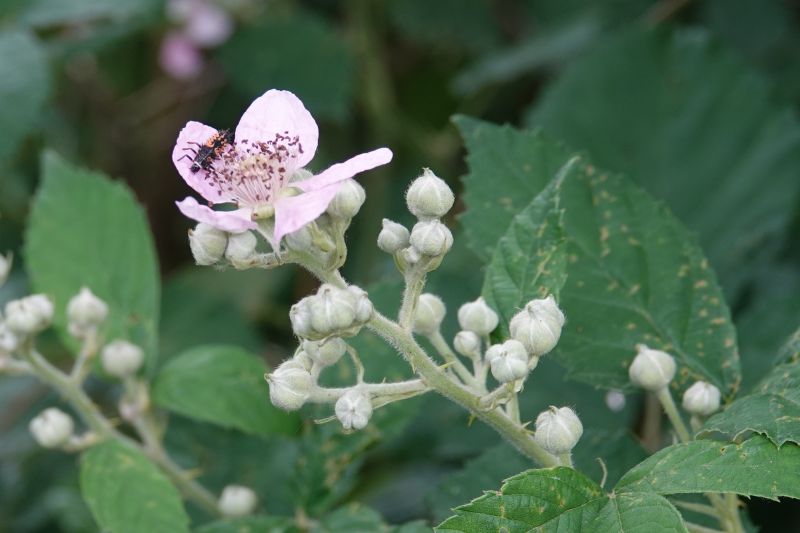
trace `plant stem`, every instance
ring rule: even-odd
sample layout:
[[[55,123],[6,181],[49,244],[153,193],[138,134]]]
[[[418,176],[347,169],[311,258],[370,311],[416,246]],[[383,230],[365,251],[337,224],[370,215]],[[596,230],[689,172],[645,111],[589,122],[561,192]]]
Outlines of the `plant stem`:
[[[420,270],[417,266],[412,266],[407,271],[405,277],[405,287],[401,307],[398,316],[398,323],[405,331],[411,331],[415,309],[420,295],[424,289],[425,281],[425,272]]]
[[[678,500],[672,500],[672,502],[676,507],[680,507],[688,510],[716,518],[718,518],[718,514],[715,508],[708,505]]]
[[[363,390],[376,397],[404,395],[409,394],[426,392],[431,389],[420,379],[414,379],[405,381],[390,383],[364,383],[358,386]],[[312,390],[308,401],[318,403],[333,403],[352,387],[345,387],[329,388],[316,386]]]
[[[428,337],[429,341],[447,363],[451,363],[452,367],[464,383],[482,394],[487,392],[483,383],[478,381],[450,348],[439,330]]]
[[[680,415],[668,387],[664,387],[655,393],[681,442],[688,442],[692,440],[692,438],[683,420]]]
[[[521,424],[519,403],[518,396],[516,392],[512,392],[511,396],[506,406],[506,412],[509,417],[513,421],[518,424]]]
[[[96,354],[98,347],[97,331],[94,329],[88,333],[84,339],[81,347],[70,375],[70,379],[75,383],[79,384],[83,382],[91,369],[90,364]]]
[[[571,452],[566,452],[568,453],[561,454],[559,457],[560,463],[564,466],[571,467],[569,468],[574,468],[572,460]]]

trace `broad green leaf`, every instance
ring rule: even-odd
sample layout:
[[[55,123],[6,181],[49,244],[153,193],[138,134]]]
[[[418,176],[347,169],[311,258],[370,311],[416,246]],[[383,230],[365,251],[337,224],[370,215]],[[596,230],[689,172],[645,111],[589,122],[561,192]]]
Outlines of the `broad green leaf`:
[[[800,498],[800,485],[797,481],[797,474],[800,469],[800,447],[794,444],[786,444],[779,448],[763,436],[755,436],[740,444],[728,444],[710,440],[701,440],[677,444],[661,450],[632,469],[618,483],[615,490],[619,493],[631,493],[652,492],[660,494],[697,493],[713,492],[740,494],[746,496],[757,496],[775,500],[783,496]]]
[[[467,533],[506,531],[510,533],[520,533],[532,531],[568,531],[572,533],[602,533],[644,531],[656,524],[665,532],[686,532],[680,515],[668,501],[661,496],[649,494],[606,495],[600,487],[578,471],[564,467],[557,467],[551,469],[527,471],[506,480],[499,492],[488,493],[455,510],[457,515],[443,522],[436,530],[440,533],[462,532]]]
[[[21,140],[39,125],[39,115],[50,91],[50,81],[48,62],[45,51],[37,39],[27,32],[8,30],[0,32],[0,99],[3,104],[0,108],[0,158],[5,164]],[[5,175],[2,180],[9,179]]]
[[[254,97],[261,95],[267,87],[277,87],[295,92],[314,115],[342,121],[350,110],[354,89],[353,59],[343,38],[324,20],[302,12],[296,12],[290,16],[283,16],[271,10],[264,18],[256,23],[240,29],[219,51],[221,63],[226,68],[232,84],[239,90]]]
[[[779,355],[779,363],[751,393],[736,400],[723,411],[711,417],[703,427],[703,433],[720,432],[737,440],[744,433],[751,431],[763,434],[778,446],[783,446],[786,442],[800,443],[800,329],[785,344]]]
[[[111,533],[172,533],[189,532],[189,519],[184,509],[178,491],[153,463],[139,451],[128,445],[115,441],[108,441],[91,448],[82,455],[80,467],[80,481],[83,495],[100,528]]]
[[[295,434],[299,427],[298,415],[286,413],[272,406],[268,396],[268,387],[264,380],[264,374],[268,370],[260,358],[239,348],[228,346],[204,346],[191,349],[173,358],[163,366],[153,382],[152,396],[155,404],[180,414],[226,427],[232,427],[251,434],[266,436],[277,434]]]
[[[221,520],[203,526],[194,530],[195,533],[295,533],[300,531],[294,525],[294,521],[290,518],[285,517],[263,516],[252,516],[240,518]]]
[[[725,49],[714,44],[706,33],[691,31],[636,30],[622,33],[573,63],[540,100],[529,121],[577,148],[587,150],[598,167],[625,173],[667,204],[689,228],[699,233],[699,240],[727,290],[732,291],[751,275],[756,251],[767,236],[781,230],[789,220],[800,183],[796,176],[800,161],[800,126],[793,110],[772,98],[772,87]]]
[[[545,190],[534,198],[528,206],[514,217],[505,234],[497,244],[486,272],[483,290],[483,295],[489,305],[498,311],[502,318],[501,325],[505,330],[512,316],[533,298],[543,298],[551,294],[557,298],[566,280],[566,243],[563,236],[562,211],[559,207],[561,184],[569,173],[583,171],[576,157],[566,163]]]
[[[468,153],[467,158],[469,173],[463,177],[465,189],[463,199],[467,209],[460,218],[471,247],[484,260],[490,259],[494,248],[516,215],[526,207],[545,187],[563,166],[574,155],[568,148],[544,137],[540,132],[522,132],[509,126],[499,126],[463,116],[456,116],[454,121],[464,139]]]
[[[65,2],[58,0],[30,0],[26,8],[21,15],[22,22],[37,27],[45,27],[95,22],[107,25],[109,21],[118,22],[129,20],[149,12],[157,11],[158,4],[156,0],[72,0]]]
[[[353,503],[334,511],[325,517],[309,530],[309,533],[353,533],[357,532],[372,533],[423,533],[430,532],[431,528],[427,526],[421,520],[398,526],[390,526],[386,524],[380,514],[368,507],[358,503]]]
[[[104,328],[105,339],[126,338],[144,347],[150,366],[155,362],[159,299],[159,276],[154,247],[145,214],[130,190],[122,183],[112,181],[103,175],[72,166],[54,153],[45,153],[42,159],[42,182],[31,211],[26,238],[25,257],[34,291],[52,295],[56,305],[56,325],[65,340],[72,342],[66,331],[66,304],[84,285],[109,304],[109,315]]]

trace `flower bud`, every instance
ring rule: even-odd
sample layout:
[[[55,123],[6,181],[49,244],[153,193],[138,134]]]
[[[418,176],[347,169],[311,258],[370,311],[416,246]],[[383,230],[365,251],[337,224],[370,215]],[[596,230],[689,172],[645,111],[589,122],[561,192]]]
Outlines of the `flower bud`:
[[[432,220],[421,221],[414,225],[410,237],[410,244],[420,252],[421,254],[434,257],[441,256],[448,252],[453,243],[453,238],[452,234],[448,228],[438,220]]]
[[[565,407],[558,408],[551,406],[548,410],[540,413],[536,420],[534,439],[545,451],[557,456],[570,452],[578,442],[583,432],[583,426],[579,419],[572,409]]]
[[[454,346],[457,352],[463,356],[472,358],[480,356],[481,346],[481,339],[474,331],[459,331],[454,338]]]
[[[93,294],[87,287],[83,287],[78,294],[69,301],[67,306],[68,328],[71,334],[77,337],[83,337],[92,329],[97,327],[103,323],[107,317],[108,313],[108,307],[105,302]]]
[[[656,392],[668,386],[675,374],[676,370],[676,364],[673,357],[667,353],[662,351],[651,349],[642,343],[636,346],[638,352],[629,368],[629,375],[630,379],[633,384],[650,391]]]
[[[13,257],[11,253],[9,253],[5,256],[0,255],[0,286],[4,285],[4,284],[7,279],[12,267]]]
[[[446,313],[445,303],[438,297],[429,293],[423,293],[419,297],[416,307],[414,311],[412,330],[416,333],[423,335],[432,335],[438,331]]]
[[[74,423],[71,417],[59,409],[55,408],[48,408],[30,421],[29,429],[34,438],[40,446],[47,448],[57,448],[66,444],[72,436],[74,431]]]
[[[228,485],[223,490],[218,502],[218,508],[221,514],[227,517],[239,517],[251,514],[254,510],[257,503],[257,497],[253,490],[245,486],[233,485]]]
[[[347,350],[347,344],[343,339],[336,337],[332,337],[320,342],[314,341],[303,341],[303,351],[315,362],[322,366],[329,366],[335,364]]]
[[[420,251],[410,245],[408,248],[405,248],[400,251],[400,255],[402,259],[406,264],[410,265],[414,265],[420,261],[422,257]]]
[[[5,307],[6,323],[7,327],[14,333],[21,336],[29,335],[37,333],[48,327],[52,321],[54,310],[53,302],[45,295],[38,294],[26,297],[21,299],[8,302]]]
[[[299,349],[294,355],[291,360],[297,363],[304,369],[310,372],[315,362],[313,358],[303,349]]]
[[[236,234],[230,234],[228,238],[228,243],[225,252],[225,257],[232,262],[236,262],[245,261],[251,258],[255,252],[257,241],[256,235],[249,231]]]
[[[400,224],[387,219],[383,219],[382,224],[382,229],[378,236],[377,243],[378,247],[383,251],[390,254],[394,254],[409,246],[409,230]]]
[[[448,185],[434,174],[431,170],[426,168],[421,176],[413,181],[406,194],[406,200],[410,212],[420,219],[437,218],[446,214],[452,207],[454,203],[454,194]]]
[[[474,332],[480,335],[488,335],[497,327],[499,320],[497,313],[488,306],[483,298],[480,297],[474,301],[462,305],[458,312],[458,320],[462,329]]]
[[[304,251],[311,250],[313,246],[313,239],[309,225],[306,225],[297,230],[284,236],[283,241],[287,248],[294,251]]]
[[[563,312],[559,309],[552,294],[545,299],[535,299],[526,304],[525,308],[512,318],[509,325],[511,337],[523,343],[530,354],[538,357],[546,354],[552,350],[558,342],[564,322]]]
[[[613,412],[620,412],[625,408],[626,404],[626,400],[625,396],[621,391],[617,390],[609,390],[605,396],[605,402],[608,408]]]
[[[16,334],[12,332],[4,322],[0,322],[0,357],[12,354],[17,349],[19,341]]]
[[[289,315],[293,331],[299,338],[308,338],[312,335],[313,329],[311,325],[311,317],[310,304],[313,297],[307,297],[302,299],[291,307],[290,310]]]
[[[362,186],[352,178],[342,181],[339,189],[333,199],[328,206],[326,212],[333,217],[348,220],[352,219],[358,212],[366,199],[366,195]]]
[[[197,265],[206,266],[218,263],[222,258],[228,244],[228,234],[206,223],[199,223],[193,230],[189,230],[189,241],[191,251]]]
[[[332,333],[352,327],[356,318],[356,313],[353,297],[351,293],[328,284],[323,284],[310,302],[309,307],[311,315],[311,327],[324,338]]]
[[[720,390],[712,384],[702,381],[697,381],[685,391],[682,401],[682,405],[686,411],[692,414],[702,416],[707,416],[717,411],[720,406]]]
[[[304,405],[309,396],[314,383],[313,379],[309,371],[296,361],[288,360],[283,363],[272,372],[266,376],[269,386],[269,391],[271,403],[278,408],[288,411],[298,410]]]
[[[144,352],[140,347],[125,340],[115,340],[104,347],[101,353],[101,360],[104,371],[110,375],[119,378],[124,378],[135,374],[141,367],[144,361]]]
[[[345,430],[359,430],[366,427],[372,415],[373,409],[369,395],[357,388],[352,388],[343,394],[337,401],[335,405],[335,413]]]
[[[363,324],[364,323],[371,319],[374,313],[374,307],[368,296],[367,292],[360,288],[354,285],[349,285],[347,288],[354,300],[355,315],[356,321]]]
[[[511,339],[501,344],[495,344],[488,348],[486,354],[486,360],[490,365],[492,374],[499,383],[506,383],[518,380],[524,378],[529,372],[528,364],[529,360],[527,351],[522,343],[513,339]]]

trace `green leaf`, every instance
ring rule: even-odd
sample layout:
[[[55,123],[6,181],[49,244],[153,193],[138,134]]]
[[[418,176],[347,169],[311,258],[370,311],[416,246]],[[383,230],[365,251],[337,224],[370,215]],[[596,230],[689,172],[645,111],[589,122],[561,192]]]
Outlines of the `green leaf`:
[[[159,299],[159,273],[154,247],[145,214],[132,193],[123,183],[111,181],[104,175],[73,166],[50,151],[42,157],[43,179],[32,208],[26,238],[25,257],[34,291],[52,295],[56,304],[56,325],[66,342],[73,343],[66,330],[66,304],[83,286],[87,286],[109,305],[109,315],[104,328],[105,339],[125,338],[142,346],[147,354],[149,366],[155,362]]]
[[[194,530],[197,533],[293,533],[299,531],[294,525],[294,521],[290,518],[284,517],[262,516],[252,516],[218,521],[203,526]]]
[[[92,448],[83,454],[80,465],[80,480],[82,493],[99,526],[110,533],[173,533],[188,532],[189,519],[183,507],[178,491],[150,460],[139,451],[117,441],[107,441]]]
[[[752,431],[766,435],[776,445],[781,446],[788,442],[800,443],[800,330],[798,330],[783,347],[778,359],[783,362],[775,367],[750,394],[739,398],[727,407],[724,411],[713,416],[705,423],[701,433],[720,432],[737,440],[744,433]]]
[[[267,369],[262,360],[256,356],[239,348],[228,346],[204,346],[191,349],[171,359],[160,371],[154,380],[152,395],[154,402],[160,406],[180,414],[226,427],[232,427],[251,434],[266,436],[277,434],[295,434],[299,427],[299,416],[281,411],[270,404],[268,394],[268,387],[264,380],[264,375]]]
[[[527,471],[508,479],[503,485],[499,492],[488,493],[455,510],[457,514],[444,522],[437,528],[438,533],[453,532],[474,533],[504,531],[511,533],[519,533],[531,531],[568,531],[572,533],[607,533],[640,530],[644,525],[658,524],[662,531],[686,532],[680,515],[668,501],[660,496],[649,494],[605,494],[599,486],[579,472],[570,468],[557,467],[551,469]]]
[[[0,109],[0,160],[6,162],[22,139],[39,125],[39,116],[48,96],[50,85],[49,67],[45,51],[39,42],[30,33],[12,30],[0,32],[0,73],[0,102],[4,102]]]
[[[312,528],[311,533],[347,533],[356,531],[371,532],[375,532],[388,531],[380,514],[368,507],[356,503],[338,509],[324,518],[316,527]]]
[[[128,21],[134,18],[157,10],[158,4],[156,0],[72,0],[65,2],[58,0],[31,0],[21,15],[22,22],[37,27],[45,27],[74,24],[85,24],[93,22],[108,24],[109,21],[116,22]]]
[[[800,183],[796,176],[800,161],[800,128],[793,110],[772,98],[772,87],[725,49],[714,44],[707,34],[697,31],[636,30],[623,33],[574,62],[540,100],[529,121],[577,148],[588,150],[597,166],[616,172],[623,172],[667,203],[687,226],[698,233],[700,241],[727,290],[732,291],[751,275],[756,251],[769,235],[783,230],[789,220]]]
[[[787,444],[779,448],[763,436],[755,436],[740,444],[726,444],[711,440],[701,440],[677,444],[661,450],[635,467],[622,478],[615,489],[618,493],[651,492],[666,494],[718,492],[764,497],[775,500],[783,496],[800,498],[800,486],[797,482],[797,473],[800,469],[800,446]]]
[[[278,87],[295,92],[314,115],[335,120],[344,120],[350,109],[354,91],[354,75],[353,60],[345,42],[326,21],[302,12],[297,12],[290,16],[282,16],[271,10],[267,16],[253,25],[241,27],[219,51],[220,61],[226,68],[232,84],[241,91],[254,97],[262,94],[266,87]]]
[[[502,319],[501,323],[504,330],[514,314],[533,298],[543,298],[551,294],[557,298],[566,280],[566,243],[563,236],[562,211],[559,207],[561,184],[569,173],[582,171],[577,158],[573,158],[563,166],[549,186],[532,200],[530,204],[513,219],[505,234],[498,243],[487,269],[483,290],[483,295],[489,305],[498,311]]]
[[[574,154],[566,147],[558,144],[537,132],[522,132],[509,126],[499,126],[463,116],[456,116],[454,121],[464,139],[468,153],[467,158],[469,173],[463,177],[465,189],[463,199],[467,209],[460,218],[471,247],[482,259],[489,260],[494,248],[516,215],[525,208],[545,187],[563,166]]]

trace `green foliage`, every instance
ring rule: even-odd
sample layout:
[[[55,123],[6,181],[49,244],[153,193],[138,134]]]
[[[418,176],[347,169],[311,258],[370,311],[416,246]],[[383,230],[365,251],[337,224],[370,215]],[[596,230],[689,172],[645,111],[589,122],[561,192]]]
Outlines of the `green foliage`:
[[[32,207],[26,238],[25,259],[34,290],[52,296],[57,308],[55,322],[64,340],[72,342],[66,331],[66,304],[83,286],[87,286],[109,305],[109,316],[104,328],[105,339],[127,338],[145,348],[150,368],[155,361],[159,304],[159,275],[153,243],[145,214],[129,189],[123,184],[109,180],[106,176],[73,166],[53,153],[45,153],[42,159],[43,181]]]
[[[271,405],[268,398],[268,388],[263,378],[267,368],[258,357],[239,348],[228,346],[204,346],[191,349],[173,358],[160,370],[153,383],[152,398],[157,405],[186,416],[241,430],[247,433],[265,436],[277,434],[295,434],[299,427],[299,418],[294,414],[288,414]]]
[[[652,492],[660,494],[703,493],[709,492],[730,493],[776,499],[782,496],[800,498],[800,486],[797,482],[797,473],[800,468],[800,447],[794,444],[786,444],[779,448],[763,436],[755,436],[740,444],[726,444],[711,440],[701,440],[677,444],[659,451],[631,470],[621,479],[616,488],[619,493],[642,492]]]
[[[786,343],[778,358],[780,362],[761,382],[751,393],[736,400],[723,411],[710,418],[704,426],[703,432],[721,432],[736,439],[746,432],[752,431],[766,435],[776,445],[781,446],[788,442],[800,443],[800,329]]]
[[[289,518],[283,517],[261,516],[245,517],[218,521],[195,529],[195,533],[293,533],[298,531],[294,526],[293,521]]]
[[[626,173],[658,198],[663,198],[682,221],[699,234],[699,239],[726,288],[731,292],[751,275],[756,250],[764,244],[765,236],[782,231],[790,218],[798,185],[796,170],[800,164],[800,128],[793,112],[770,98],[771,87],[723,48],[716,46],[705,32],[637,30],[622,33],[578,60],[551,86],[531,117],[532,122],[573,146],[588,150],[597,166]]]
[[[83,495],[100,528],[115,533],[175,533],[188,532],[189,519],[184,509],[178,492],[160,470],[139,451],[117,441],[109,441],[93,447],[82,455],[80,467],[81,488]]]
[[[157,10],[159,3],[155,0],[72,0],[65,2],[58,0],[30,0],[21,14],[21,19],[23,23],[36,27],[48,27],[61,25],[94,22],[120,22],[129,20]]]

